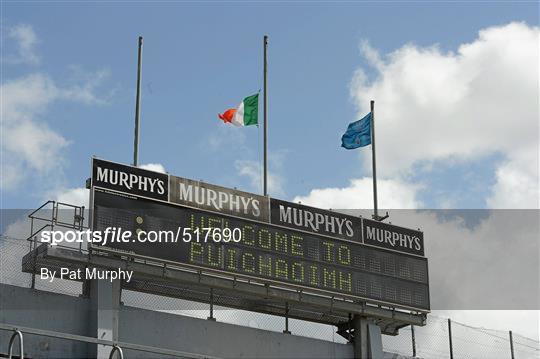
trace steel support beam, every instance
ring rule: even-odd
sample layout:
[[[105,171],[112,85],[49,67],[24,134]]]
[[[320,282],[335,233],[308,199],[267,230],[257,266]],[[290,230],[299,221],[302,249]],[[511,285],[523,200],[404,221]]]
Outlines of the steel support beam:
[[[277,286],[264,285],[253,282],[225,277],[179,267],[175,268],[169,264],[148,261],[145,263],[112,256],[89,254],[65,248],[40,245],[37,250],[39,266],[52,266],[60,264],[77,268],[92,267],[129,270],[133,271],[132,282],[124,284],[124,288],[134,290],[175,297],[181,294],[183,299],[209,303],[208,288],[213,288],[214,294],[218,293],[222,298],[237,297],[238,301],[222,302],[216,304],[270,314],[283,315],[287,303],[295,309],[288,312],[291,318],[335,325],[348,321],[349,313],[377,319],[378,323],[385,334],[396,335],[398,329],[409,324],[425,326],[426,314],[406,312],[393,309],[303,292]],[[250,308],[244,308],[240,300],[251,302]],[[24,271],[31,271],[33,266],[23,266]],[[170,290],[175,288],[181,288],[186,290]],[[28,253],[29,260],[34,254]]]

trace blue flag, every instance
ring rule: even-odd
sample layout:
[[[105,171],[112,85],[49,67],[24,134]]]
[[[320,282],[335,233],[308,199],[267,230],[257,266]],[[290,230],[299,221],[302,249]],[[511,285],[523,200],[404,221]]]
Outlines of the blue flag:
[[[371,144],[371,118],[372,114],[370,111],[366,116],[359,120],[354,122],[350,123],[346,131],[342,137],[342,147],[349,149],[353,149],[366,146]]]

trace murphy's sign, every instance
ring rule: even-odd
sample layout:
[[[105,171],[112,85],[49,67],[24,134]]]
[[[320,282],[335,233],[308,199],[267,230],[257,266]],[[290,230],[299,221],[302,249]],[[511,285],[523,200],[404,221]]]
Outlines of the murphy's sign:
[[[168,201],[168,175],[162,173],[141,169],[139,168],[93,158],[92,163],[92,186],[104,188],[160,200]]]
[[[255,194],[161,173],[93,158],[92,163],[92,186],[103,188],[169,203],[242,218],[324,236],[348,240],[367,245],[420,256],[424,256],[423,232],[341,213],[284,201]]]
[[[360,229],[361,227],[361,218],[347,215],[335,212],[274,199],[270,200],[271,223],[295,229],[345,239],[361,242],[361,237]]]
[[[269,222],[269,201],[267,197],[237,190],[174,176],[169,176],[170,202],[221,213],[256,220],[262,222]]]
[[[363,219],[363,243],[366,244],[390,249],[403,252],[424,256],[424,249],[423,232],[401,227],[377,221],[367,219]]]
[[[254,220],[269,223],[269,198],[263,196],[193,180],[116,163],[99,159],[93,157],[92,164],[92,186],[108,189],[143,197],[165,201],[172,203]]]

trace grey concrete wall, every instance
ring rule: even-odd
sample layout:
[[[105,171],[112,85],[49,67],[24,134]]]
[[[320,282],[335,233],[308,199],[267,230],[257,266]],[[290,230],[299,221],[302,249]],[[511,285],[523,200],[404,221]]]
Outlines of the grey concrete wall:
[[[353,358],[353,345],[337,344],[325,341],[234,325],[136,308],[121,306],[119,314],[119,341],[228,358]],[[0,284],[0,323],[9,324],[81,335],[90,336],[94,333],[92,305],[90,299],[64,295],[8,285]],[[95,346],[73,341],[30,335],[24,335],[25,353],[32,358],[84,358],[92,356]],[[125,358],[164,358],[164,355],[154,355],[144,352],[125,350]],[[11,333],[0,329],[0,353],[5,353]],[[397,355],[385,353],[384,358],[405,358]]]
[[[0,322],[9,324],[81,335],[89,335],[88,326],[90,314],[89,299],[81,298],[54,293],[35,290],[10,285],[0,284]],[[49,338],[31,335],[24,335],[25,351],[33,358],[75,358],[86,357],[88,348],[86,344],[61,339]],[[0,353],[6,352],[11,333],[0,329]],[[18,354],[18,349],[14,352]]]
[[[325,341],[257,329],[188,317],[180,317],[168,314],[145,310],[123,307],[120,314],[120,341],[132,341],[143,344],[227,358],[353,358],[353,353],[352,345],[337,344]],[[132,355],[137,353],[133,352],[129,357],[148,358],[147,354]],[[134,323],[145,323],[142,325],[134,325]]]
[[[127,342],[230,358],[352,358],[352,346],[251,328],[147,310],[122,306],[120,310],[119,340]],[[92,311],[89,299],[75,297],[0,284],[0,322],[10,324],[90,336]],[[25,352],[33,358],[83,358],[88,356],[89,349],[86,344],[65,340],[25,335]],[[126,358],[163,358],[163,356],[134,351],[126,351]],[[0,330],[0,353],[6,352],[10,333]]]

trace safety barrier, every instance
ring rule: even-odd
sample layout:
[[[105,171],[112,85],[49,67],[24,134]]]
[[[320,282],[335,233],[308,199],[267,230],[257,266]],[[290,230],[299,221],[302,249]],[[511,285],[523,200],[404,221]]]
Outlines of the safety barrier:
[[[168,349],[159,348],[150,346],[124,342],[114,341],[79,335],[40,329],[16,326],[4,323],[0,323],[0,330],[10,331],[14,332],[9,343],[8,352],[9,358],[12,358],[12,351],[15,338],[19,336],[20,354],[21,359],[24,357],[23,337],[23,333],[33,335],[57,338],[107,346],[111,346],[111,351],[108,359],[112,359],[116,353],[118,358],[123,359],[124,357],[123,350],[126,349],[150,353],[166,355],[182,358],[197,359],[220,359],[217,357],[197,354]]]

